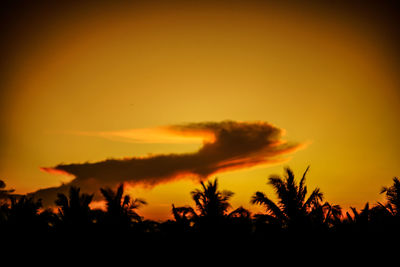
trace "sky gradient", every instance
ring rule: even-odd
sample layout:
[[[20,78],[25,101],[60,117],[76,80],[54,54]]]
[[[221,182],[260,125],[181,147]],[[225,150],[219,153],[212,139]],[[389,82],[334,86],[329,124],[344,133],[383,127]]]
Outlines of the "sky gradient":
[[[285,161],[208,174],[219,177],[220,187],[235,192],[232,202],[233,207],[243,206],[258,211],[248,203],[255,191],[274,192],[266,184],[269,174],[283,174],[283,166],[290,166],[299,177],[310,164],[307,182],[310,188],[320,187],[327,200],[344,208],[361,207],[368,201],[373,203],[381,199],[379,192],[382,186],[389,185],[393,177],[400,174],[399,104],[400,100],[400,86],[398,77],[398,32],[393,25],[393,12],[390,7],[365,5],[362,9],[351,6],[329,6],[315,4],[301,7],[294,4],[261,4],[256,1],[247,3],[191,4],[187,2],[132,4],[115,3],[77,4],[73,1],[69,4],[31,4],[25,7],[9,5],[7,15],[2,13],[2,25],[6,42],[2,42],[1,87],[0,178],[19,193],[28,193],[70,182],[74,177],[46,172],[42,168],[53,168],[60,165],[87,164],[113,159],[135,158],[171,154],[197,154],[205,145],[203,141],[212,143],[210,135],[179,138],[160,132],[160,128],[176,125],[198,125],[228,121],[239,124],[266,123],[286,134],[282,138],[293,144],[307,144],[285,156]],[[190,191],[199,186],[196,179],[182,179],[154,186],[129,186],[128,192],[149,202],[139,214],[151,219],[164,219],[169,217],[172,202],[177,206],[191,204]]]

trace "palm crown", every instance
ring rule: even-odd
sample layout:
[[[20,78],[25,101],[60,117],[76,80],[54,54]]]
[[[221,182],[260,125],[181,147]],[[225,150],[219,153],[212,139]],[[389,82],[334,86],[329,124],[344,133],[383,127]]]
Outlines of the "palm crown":
[[[234,193],[230,191],[224,190],[219,192],[218,185],[218,180],[216,179],[213,181],[208,181],[207,184],[201,182],[202,189],[197,189],[191,192],[192,197],[195,202],[197,210],[200,212],[200,216],[214,218],[224,216],[229,207],[230,207],[229,200],[233,195]]]
[[[389,212],[393,215],[398,216],[400,216],[400,183],[399,179],[395,177],[394,179],[393,177],[393,185],[389,187],[383,187],[381,191],[381,193],[385,193],[386,195],[387,203],[385,207],[386,207]]]
[[[321,193],[319,188],[315,188],[307,199],[307,187],[305,184],[305,177],[309,169],[309,166],[304,173],[299,183],[297,185],[294,174],[290,168],[285,168],[285,176],[282,178],[278,176],[271,176],[269,179],[268,184],[272,185],[278,197],[278,203],[276,203],[268,197],[263,192],[256,192],[253,196],[251,202],[254,204],[259,204],[265,206],[268,213],[269,219],[279,223],[284,227],[290,227],[293,225],[302,226],[308,218],[313,207],[323,199],[323,193]]]
[[[80,194],[80,188],[74,187],[70,187],[68,198],[65,194],[59,193],[55,202],[55,203],[59,208],[59,214],[63,222],[69,224],[78,225],[91,223],[92,217],[91,219],[91,214],[90,203],[92,202],[93,196],[85,193]]]
[[[139,215],[135,210],[142,205],[147,203],[143,200],[139,199],[133,199],[128,195],[124,195],[124,187],[121,183],[115,192],[110,188],[101,188],[100,190],[106,201],[108,223],[114,224],[118,224],[122,223],[131,224],[132,220],[141,221],[141,217]]]

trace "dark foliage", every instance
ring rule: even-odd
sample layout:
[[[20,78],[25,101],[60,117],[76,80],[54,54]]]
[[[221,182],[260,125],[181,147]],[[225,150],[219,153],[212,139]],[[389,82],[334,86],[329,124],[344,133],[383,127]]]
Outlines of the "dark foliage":
[[[229,202],[234,192],[219,189],[217,180],[199,183],[201,187],[190,192],[195,206],[172,207],[172,220],[157,222],[144,219],[136,211],[147,202],[124,195],[124,188],[122,184],[115,190],[108,188],[99,189],[106,203],[106,210],[92,209],[90,206],[93,196],[80,192],[79,188],[71,187],[68,196],[60,193],[55,203],[59,210],[42,209],[42,202],[31,197],[14,195],[12,190],[6,190],[4,182],[0,182],[0,233],[2,237],[11,236],[32,235],[38,237],[62,238],[68,240],[83,240],[100,244],[108,239],[117,244],[122,240],[133,240],[141,244],[166,244],[173,242],[188,244],[199,242],[207,242],[210,246],[234,244],[238,242],[255,248],[259,246],[270,247],[281,244],[288,244],[294,240],[315,243],[324,242],[364,240],[365,237],[397,240],[400,235],[400,181],[395,177],[391,186],[382,188],[381,192],[386,198],[386,203],[376,203],[372,208],[367,202],[361,211],[352,207],[343,217],[341,207],[324,201],[322,192],[317,187],[309,195],[305,180],[308,168],[298,183],[291,169],[286,168],[284,177],[271,176],[267,182],[275,189],[275,200],[261,192],[256,192],[251,199],[251,203],[264,206],[265,214],[252,214],[241,206],[233,210]]]

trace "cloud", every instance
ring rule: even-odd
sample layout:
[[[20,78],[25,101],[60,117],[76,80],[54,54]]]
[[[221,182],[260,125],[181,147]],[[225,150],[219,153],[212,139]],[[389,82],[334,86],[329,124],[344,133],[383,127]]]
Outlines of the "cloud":
[[[90,163],[62,164],[49,168],[41,168],[48,172],[60,172],[72,175],[75,177],[71,182],[58,187],[41,189],[33,194],[38,198],[42,198],[45,204],[52,204],[57,194],[61,192],[66,193],[70,186],[79,186],[83,192],[97,193],[100,187],[113,187],[120,183],[128,183],[133,186],[141,185],[150,187],[180,179],[198,179],[203,180],[214,174],[225,171],[245,168],[286,160],[280,156],[294,151],[300,148],[301,144],[285,142],[282,138],[284,131],[266,122],[247,122],[223,121],[221,122],[212,122],[192,123],[163,127],[162,132],[167,135],[175,135],[183,137],[203,137],[203,145],[197,152],[180,154],[161,154],[144,157],[135,157],[120,159],[110,159],[98,162]],[[150,138],[146,137],[146,142],[151,142]],[[142,131],[130,131],[138,134]]]
[[[150,128],[138,129],[132,129],[115,131],[93,132],[84,132],[80,131],[68,132],[63,133],[85,136],[92,136],[105,138],[110,140],[117,141],[133,143],[147,143],[178,144],[187,144],[200,143],[203,141],[214,141],[214,135],[211,131],[210,133],[205,132],[202,134],[199,132],[195,134],[191,134],[188,132],[177,132],[172,130],[172,127],[169,126],[165,127]]]

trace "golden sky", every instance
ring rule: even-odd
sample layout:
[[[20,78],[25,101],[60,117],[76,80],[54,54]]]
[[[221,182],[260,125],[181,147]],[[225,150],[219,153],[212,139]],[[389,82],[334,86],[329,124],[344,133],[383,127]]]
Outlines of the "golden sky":
[[[246,123],[265,122],[285,132],[283,139],[296,144],[308,144],[284,156],[286,161],[220,172],[209,177],[218,177],[221,188],[236,192],[231,203],[234,208],[241,205],[254,211],[260,210],[249,204],[251,195],[258,190],[273,194],[272,188],[265,184],[270,174],[283,174],[283,167],[290,166],[299,177],[309,164],[308,188],[320,187],[327,200],[345,208],[362,206],[368,201],[373,203],[381,199],[378,191],[400,173],[399,103],[400,99],[397,52],[389,29],[347,8],[330,9],[323,6],[298,7],[292,4],[280,5],[252,3],[190,4],[186,2],[137,4],[126,5],[121,2],[110,4],[58,6],[26,8],[4,18],[8,23],[7,43],[2,46],[3,61],[1,75],[0,179],[22,194],[70,182],[73,177],[44,172],[40,168],[72,164],[164,154],[196,153],[213,135],[169,135],[159,130],[172,125],[200,124],[206,122],[219,123],[226,120]],[[177,206],[191,204],[190,191],[198,187],[197,179],[181,179],[152,186],[130,186],[128,192],[149,202],[139,213],[150,219],[164,219],[169,217],[172,202]]]

